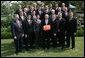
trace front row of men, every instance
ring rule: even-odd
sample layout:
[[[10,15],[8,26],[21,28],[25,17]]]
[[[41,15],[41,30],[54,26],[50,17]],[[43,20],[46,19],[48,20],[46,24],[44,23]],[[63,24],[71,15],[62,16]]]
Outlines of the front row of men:
[[[18,52],[22,52],[22,46],[24,42],[25,46],[25,47],[28,52],[28,43],[30,43],[30,47],[32,48],[37,47],[35,48],[42,46],[43,49],[47,48],[48,50],[50,46],[50,42],[52,39],[53,47],[56,48],[58,44],[57,45],[58,41],[63,50],[64,47],[65,49],[65,39],[67,43],[67,47],[70,47],[70,36],[72,40],[72,49],[76,48],[75,47],[75,34],[77,33],[75,33],[77,29],[77,21],[73,16],[73,12],[69,12],[69,16],[68,19],[63,19],[62,17],[62,13],[59,13],[57,18],[55,15],[54,16],[53,14],[51,19],[49,19],[49,15],[47,14],[45,14],[45,18],[44,20],[40,20],[40,15],[37,15],[37,17],[34,17],[34,20],[31,20],[31,15],[28,15],[26,20],[22,21],[19,20],[19,15],[17,14],[15,14],[15,18],[16,20],[11,23],[11,29],[14,40],[15,45],[16,49],[16,54],[18,54]],[[66,35],[66,39],[65,37]]]

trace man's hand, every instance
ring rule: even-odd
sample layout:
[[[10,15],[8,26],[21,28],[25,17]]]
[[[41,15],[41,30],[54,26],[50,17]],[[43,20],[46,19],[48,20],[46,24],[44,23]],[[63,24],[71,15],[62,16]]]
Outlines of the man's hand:
[[[54,33],[54,36],[56,36],[56,33]]]
[[[67,31],[65,31],[65,36],[67,33]]]
[[[22,34],[22,37],[24,37],[24,34]]]
[[[27,38],[27,34],[25,34],[25,38]]]
[[[58,31],[59,32],[60,32],[59,28]]]
[[[76,32],[74,32],[74,35],[76,35]]]
[[[14,35],[14,39],[17,39],[16,35],[15,37]]]

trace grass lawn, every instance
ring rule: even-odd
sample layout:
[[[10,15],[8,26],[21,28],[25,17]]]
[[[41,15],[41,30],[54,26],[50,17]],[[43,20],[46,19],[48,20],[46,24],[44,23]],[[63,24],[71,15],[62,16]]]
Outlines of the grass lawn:
[[[40,48],[41,49],[30,49],[30,51],[29,52],[25,51],[24,53],[19,53],[17,56],[15,53],[15,49],[13,39],[1,39],[1,57],[84,57],[84,37],[76,37],[75,43],[76,49],[74,50],[71,49],[71,47],[67,49],[61,50],[61,48],[60,47],[56,48],[51,48],[48,50],[46,49],[44,50]]]

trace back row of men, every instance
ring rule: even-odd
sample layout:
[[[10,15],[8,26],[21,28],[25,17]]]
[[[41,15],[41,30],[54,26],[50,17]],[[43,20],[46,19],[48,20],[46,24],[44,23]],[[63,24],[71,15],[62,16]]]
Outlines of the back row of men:
[[[54,9],[52,9],[52,4],[50,4],[50,8],[49,9],[47,4],[44,9],[44,3],[40,4],[42,5],[38,7],[38,10],[36,7],[36,3],[35,2],[31,8],[30,10],[27,4],[25,9],[24,7],[24,12],[22,11],[21,6],[22,5],[19,5],[19,9],[15,11],[15,18],[16,20],[12,22],[11,27],[12,34],[14,38],[14,41],[16,49],[16,54],[21,51],[22,51],[22,45],[24,43],[26,50],[28,50],[28,44],[30,41],[30,46],[31,48],[35,47],[39,47],[42,46],[44,50],[45,48],[49,49],[50,45],[50,41],[52,41],[53,45],[54,48],[58,46],[57,42],[58,43],[59,41],[59,45],[63,48],[61,49],[65,48],[65,40],[66,42],[66,46],[69,47],[70,47],[70,36],[72,40],[72,49],[76,48],[75,47],[75,36],[77,28],[77,19],[73,17],[73,12],[68,12],[68,10],[66,6],[65,8],[65,3],[62,3],[62,7],[63,5],[62,9],[60,6],[59,8],[57,3],[56,6],[56,8]],[[66,35],[66,39],[65,37]],[[23,41],[23,43],[21,42]]]

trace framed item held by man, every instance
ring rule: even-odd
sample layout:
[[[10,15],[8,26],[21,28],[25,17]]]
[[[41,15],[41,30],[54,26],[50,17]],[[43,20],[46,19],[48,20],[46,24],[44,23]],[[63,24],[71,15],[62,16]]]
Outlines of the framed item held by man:
[[[51,26],[49,25],[44,25],[43,28],[44,31],[47,31],[51,29]]]

